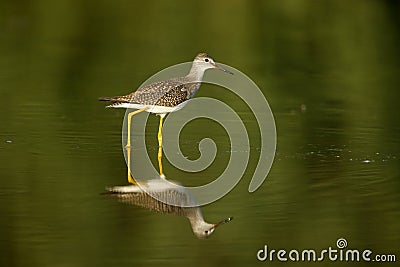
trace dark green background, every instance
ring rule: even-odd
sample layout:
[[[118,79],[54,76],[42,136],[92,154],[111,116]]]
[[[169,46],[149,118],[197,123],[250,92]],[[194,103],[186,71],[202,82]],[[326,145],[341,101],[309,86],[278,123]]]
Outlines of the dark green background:
[[[337,238],[346,237],[350,248],[370,249],[377,253],[396,254],[399,258],[400,228],[400,142],[399,97],[400,65],[399,4],[394,1],[207,1],[102,1],[60,0],[17,1],[1,0],[0,5],[0,247],[0,266],[7,266],[198,266],[276,265],[276,262],[258,263],[255,253],[266,244],[273,249],[324,249],[335,245]],[[249,195],[247,188],[258,159],[259,133],[248,108],[236,96],[204,84],[198,95],[222,99],[239,113],[248,128],[252,147],[250,165],[239,185],[224,198],[203,208],[205,220],[214,222],[232,215],[236,219],[221,228],[208,240],[196,240],[185,218],[152,213],[137,207],[124,205],[99,195],[107,185],[125,184],[126,171],[121,144],[123,110],[104,110],[104,104],[96,100],[100,96],[128,94],[154,73],[170,65],[190,61],[199,52],[208,52],[217,60],[243,71],[259,85],[273,110],[277,126],[278,144],[275,162],[267,179],[258,191]],[[210,170],[195,174],[184,173],[165,163],[166,175],[187,184],[203,184],[217,177],[229,157],[229,143],[223,129],[215,123],[205,120],[189,123],[182,133],[182,151],[192,159],[198,156],[198,142],[205,136],[213,137],[221,153]],[[157,152],[157,118],[151,115],[146,142],[154,160]],[[326,261],[309,266],[343,265]],[[281,263],[285,265],[304,266],[308,263]]]

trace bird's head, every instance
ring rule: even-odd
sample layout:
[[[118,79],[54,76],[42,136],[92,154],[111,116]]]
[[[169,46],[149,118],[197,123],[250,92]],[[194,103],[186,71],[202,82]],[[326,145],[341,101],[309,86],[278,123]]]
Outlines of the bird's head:
[[[211,69],[217,69],[225,72],[230,74],[234,74],[232,72],[222,67],[214,61],[214,59],[209,55],[205,53],[200,53],[195,57],[194,62],[197,66],[198,67],[204,70]]]
[[[199,222],[192,226],[194,234],[200,239],[205,239],[209,237],[214,232],[216,228],[232,220],[233,218],[234,217],[230,217],[216,224],[211,224],[203,221]]]

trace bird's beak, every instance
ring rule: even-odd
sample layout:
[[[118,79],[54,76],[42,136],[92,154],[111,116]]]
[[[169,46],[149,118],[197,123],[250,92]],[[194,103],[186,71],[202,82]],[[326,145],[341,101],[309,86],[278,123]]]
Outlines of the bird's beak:
[[[234,73],[222,67],[218,64],[215,64],[215,68],[225,72],[229,74],[233,75]]]
[[[232,219],[233,221],[233,217],[230,217],[221,221],[216,224],[215,223],[213,227],[214,229],[226,223],[231,221]]]

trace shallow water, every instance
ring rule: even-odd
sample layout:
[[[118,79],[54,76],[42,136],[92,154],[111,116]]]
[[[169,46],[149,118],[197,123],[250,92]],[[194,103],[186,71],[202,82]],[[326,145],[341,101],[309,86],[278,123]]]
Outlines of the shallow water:
[[[336,246],[337,239],[346,238],[349,248],[370,249],[375,253],[399,255],[400,187],[400,124],[397,117],[399,93],[398,20],[392,13],[396,6],[387,6],[384,1],[355,2],[344,7],[332,1],[326,6],[305,1],[280,5],[233,3],[228,7],[210,1],[197,11],[190,5],[120,3],[91,5],[87,2],[66,1],[57,7],[48,0],[27,6],[13,2],[5,2],[8,12],[1,17],[4,25],[0,45],[0,95],[3,101],[0,116],[0,215],[0,266],[98,266],[151,265],[234,266],[258,264],[256,253],[265,245],[273,249],[323,249]],[[275,117],[278,140],[275,161],[266,181],[255,193],[247,193],[248,185],[258,160],[260,145],[258,128],[249,109],[233,94],[210,85],[203,85],[198,95],[219,98],[235,109],[246,125],[250,138],[250,163],[240,183],[224,198],[202,208],[205,219],[212,223],[233,215],[234,220],[218,229],[208,240],[198,240],[191,231],[188,221],[182,217],[155,213],[138,207],[126,205],[101,195],[106,186],[126,184],[126,170],[121,143],[121,134],[124,110],[105,109],[97,97],[128,93],[154,73],[169,65],[190,60],[200,50],[206,50],[218,60],[231,65],[249,75],[260,87],[268,100]],[[199,156],[198,143],[204,137],[211,137],[218,146],[218,156],[210,169],[197,173],[185,173],[163,160],[167,177],[188,185],[200,185],[211,181],[221,173],[231,153],[226,133],[216,123],[202,119],[188,124],[181,133],[181,151],[192,160]],[[156,165],[158,117],[150,116],[146,134],[146,144],[152,160]],[[142,26],[148,12],[162,14],[148,25]],[[163,15],[164,11],[187,20],[187,24]],[[198,33],[189,32],[188,25],[198,25]],[[205,12],[211,21],[201,22]],[[235,29],[235,35],[227,32],[228,26]],[[321,265],[339,265],[326,260]],[[226,13],[236,13],[234,21]],[[200,36],[206,36],[214,41],[203,40]],[[140,9],[134,15],[127,11]],[[351,10],[357,10],[357,18]]]

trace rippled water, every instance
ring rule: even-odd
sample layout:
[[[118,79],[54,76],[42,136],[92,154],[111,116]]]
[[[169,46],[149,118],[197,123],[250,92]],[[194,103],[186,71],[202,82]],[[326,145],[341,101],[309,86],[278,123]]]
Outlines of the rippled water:
[[[397,102],[399,78],[397,21],[386,4],[377,1],[349,4],[350,11],[332,2],[327,16],[325,5],[311,5],[306,1],[287,5],[230,3],[236,18],[231,20],[225,6],[212,2],[206,3],[209,19],[219,14],[218,21],[201,22],[205,11],[194,12],[194,6],[181,6],[177,10],[166,4],[130,4],[126,10],[118,5],[65,3],[60,7],[44,1],[30,6],[10,2],[3,18],[5,30],[1,34],[0,51],[0,95],[3,101],[0,116],[0,215],[0,266],[151,266],[155,265],[172,266],[240,266],[258,264],[256,253],[266,245],[272,249],[323,249],[336,246],[337,239],[346,238],[349,248],[370,249],[375,253],[400,255],[398,248],[400,237],[400,146]],[[235,219],[220,228],[207,240],[199,240],[193,235],[188,221],[182,217],[152,212],[142,208],[124,204],[101,194],[106,186],[126,184],[126,170],[121,143],[121,133],[124,110],[106,110],[97,97],[127,93],[163,67],[190,59],[201,50],[206,50],[218,60],[230,64],[248,74],[262,89],[274,113],[278,139],[276,157],[269,175],[260,189],[251,194],[247,191],[260,151],[259,130],[249,109],[234,94],[204,84],[198,95],[214,97],[225,102],[235,109],[246,125],[250,138],[250,163],[240,183],[224,198],[202,208],[205,220],[214,223],[231,216]],[[198,144],[203,137],[211,137],[218,145],[218,156],[211,167],[200,173],[186,173],[163,161],[167,177],[187,185],[200,185],[211,181],[223,171],[231,153],[243,153],[231,150],[224,129],[214,122],[203,119],[188,124],[182,131],[181,152],[190,159],[199,157]],[[199,34],[188,33],[175,43],[168,36],[176,38],[188,30],[184,23],[156,18],[146,29],[139,27],[151,10],[151,14],[169,12],[173,17],[203,15],[192,19],[188,25],[202,25]],[[151,116],[147,125],[146,144],[152,160],[156,164],[158,118]],[[201,39],[197,35],[214,37],[214,43]],[[236,29],[236,35],[225,32],[229,25]],[[323,266],[342,264],[324,261]],[[188,44],[186,40],[196,40],[199,44]],[[361,16],[354,19],[352,8]],[[130,12],[139,7],[143,12]],[[278,32],[272,25],[280,25]]]

